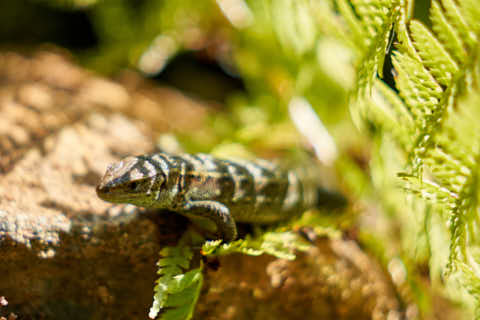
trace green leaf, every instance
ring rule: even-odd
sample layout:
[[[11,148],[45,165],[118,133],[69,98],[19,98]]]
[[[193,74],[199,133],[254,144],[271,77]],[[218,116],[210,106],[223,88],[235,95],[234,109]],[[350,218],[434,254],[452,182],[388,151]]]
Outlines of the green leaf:
[[[306,241],[302,239],[300,235],[292,231],[268,231],[254,238],[248,236],[244,239],[237,240],[229,243],[222,243],[218,241],[207,241],[202,248],[202,253],[206,255],[226,255],[234,252],[238,252],[253,256],[257,256],[265,253],[279,258],[291,260],[295,259],[295,250],[303,251],[307,250],[311,246]]]
[[[452,77],[458,72],[459,68],[456,62],[452,58],[442,45],[424,25],[414,20],[410,24],[411,35],[418,53],[422,59],[422,63],[431,73],[438,83],[447,86],[451,85]]]
[[[300,0],[276,0],[271,2],[272,8],[272,15],[273,23],[277,36],[282,44],[296,54],[301,55],[313,49],[316,41],[316,25],[314,22],[308,2]]]
[[[397,94],[382,81],[377,79],[374,86],[371,97],[359,100],[357,104],[357,108],[362,108],[363,118],[372,121],[386,132],[390,132],[406,150],[410,150],[414,142],[416,129],[414,119],[410,111]]]
[[[383,76],[383,64],[390,40],[390,36],[393,25],[400,13],[399,6],[399,2],[394,0],[383,0],[371,1],[357,0],[353,2],[353,6],[361,22],[364,32],[365,38],[363,39],[363,44],[360,48],[361,56],[358,62],[357,88],[355,94],[357,98],[361,97],[364,93],[369,91],[377,74],[381,77]]]
[[[475,45],[478,41],[478,36],[480,33],[480,26],[478,18],[480,17],[480,8],[478,4],[478,1],[474,0],[462,0],[460,3],[462,7],[462,12],[465,20],[468,25],[468,27],[466,30],[469,36],[468,38],[470,44]]]
[[[409,174],[398,173],[399,177],[405,181],[405,189],[410,192],[418,195],[422,198],[426,200],[432,200],[438,202],[450,202],[457,196],[451,193],[451,191],[444,187],[433,182],[424,179],[420,181],[417,176],[407,175]]]
[[[192,297],[196,297],[196,291],[200,289],[203,281],[203,277],[201,268],[197,268],[190,271],[183,276],[181,283],[177,284],[178,285],[175,290],[171,292],[165,305],[165,307],[183,307],[186,305],[191,305],[193,301],[190,301]]]
[[[202,267],[196,268],[191,270],[187,270],[193,257],[193,253],[189,246],[179,245],[175,247],[166,247],[161,250],[161,257],[157,263],[158,269],[157,273],[160,277],[156,280],[156,285],[154,289],[154,300],[148,316],[153,319],[157,317],[161,311],[161,319],[168,320],[186,320],[191,319],[200,291],[203,282]]]
[[[442,0],[442,4],[445,9],[445,14],[450,22],[455,28],[459,33],[462,39],[466,42],[469,47],[473,46],[477,41],[474,35],[471,31],[471,28],[468,23],[466,18],[469,14],[465,15],[464,12],[469,10],[461,9],[454,0]],[[469,19],[471,21],[470,25],[474,25],[478,23],[478,14],[473,20]],[[465,0],[461,2],[467,3]]]
[[[466,52],[461,38],[459,33],[452,24],[448,21],[443,12],[438,1],[433,1],[431,9],[432,23],[432,27],[439,39],[445,46],[445,47],[451,55],[455,57],[457,63],[465,62],[466,56]]]
[[[194,278],[198,280],[192,282],[191,285],[185,288],[178,292],[169,295],[166,305],[166,309],[161,316],[161,320],[187,320],[192,318],[194,311],[196,303],[200,294],[203,282],[203,277],[200,269],[191,270],[197,275]]]
[[[366,47],[366,35],[361,23],[361,21],[357,19],[349,2],[345,0],[338,0],[337,3],[339,10],[346,22],[351,33],[351,37],[355,43],[357,47],[362,49]]]
[[[468,264],[462,262],[458,262],[457,265],[459,269],[463,274],[464,283],[463,283],[465,287],[471,295],[473,295],[476,299],[480,299],[480,278],[478,278],[478,272],[474,271]]]
[[[443,90],[432,75],[422,63],[407,55],[396,51],[392,60],[397,73],[396,80],[397,87],[400,91],[400,95],[404,100],[410,111],[413,114],[418,126],[425,129],[429,126],[429,121],[438,109]]]

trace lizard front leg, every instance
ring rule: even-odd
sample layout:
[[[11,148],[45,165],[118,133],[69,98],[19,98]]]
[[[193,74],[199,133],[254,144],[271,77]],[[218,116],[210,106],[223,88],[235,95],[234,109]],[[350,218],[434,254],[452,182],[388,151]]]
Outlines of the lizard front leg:
[[[226,206],[221,203],[214,201],[204,200],[200,201],[195,201],[189,200],[182,208],[182,213],[187,216],[190,215],[209,219],[215,223],[217,227],[217,231],[221,234],[222,239],[227,242],[234,240],[237,236],[237,231],[235,221],[231,215],[229,210]]]

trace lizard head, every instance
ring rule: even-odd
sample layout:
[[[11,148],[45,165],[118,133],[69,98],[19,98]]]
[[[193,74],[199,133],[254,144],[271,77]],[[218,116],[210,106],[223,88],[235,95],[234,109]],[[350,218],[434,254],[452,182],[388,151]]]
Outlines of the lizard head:
[[[159,192],[166,181],[166,176],[162,169],[150,161],[149,157],[145,156],[141,156],[135,157],[131,156],[109,166],[105,174],[96,188],[96,192],[99,198],[112,203],[127,203],[145,207],[151,207],[158,197]]]

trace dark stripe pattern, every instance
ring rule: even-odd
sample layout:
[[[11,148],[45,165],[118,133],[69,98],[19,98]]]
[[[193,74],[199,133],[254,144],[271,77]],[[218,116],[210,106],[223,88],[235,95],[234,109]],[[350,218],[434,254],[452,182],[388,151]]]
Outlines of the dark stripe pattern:
[[[96,191],[101,198],[114,202],[126,202],[144,206],[159,207],[179,211],[193,201],[214,201],[225,206],[236,221],[268,223],[288,218],[293,215],[312,205],[312,198],[305,203],[304,195],[306,186],[302,182],[302,178],[292,171],[283,170],[274,164],[265,160],[249,161],[237,161],[217,159],[209,155],[201,154],[170,155],[165,153],[155,153],[157,154],[129,157],[108,169],[106,174]],[[313,190],[307,190],[309,195],[313,194]]]

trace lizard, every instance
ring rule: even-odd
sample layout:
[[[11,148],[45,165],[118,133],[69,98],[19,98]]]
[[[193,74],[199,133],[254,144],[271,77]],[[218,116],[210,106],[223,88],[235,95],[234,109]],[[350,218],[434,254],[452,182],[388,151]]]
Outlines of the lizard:
[[[287,170],[272,162],[260,158],[253,161],[219,159],[207,154],[181,154],[175,155],[161,152],[152,154],[128,157],[108,167],[105,174],[96,188],[96,192],[99,198],[112,203],[127,203],[142,207],[164,209],[179,213],[190,218],[208,219],[215,224],[217,231],[225,242],[233,241],[237,236],[236,222],[267,224],[289,219],[317,205],[322,198],[322,194],[314,178],[301,170]]]

